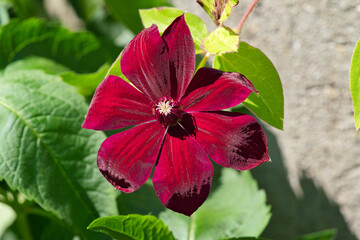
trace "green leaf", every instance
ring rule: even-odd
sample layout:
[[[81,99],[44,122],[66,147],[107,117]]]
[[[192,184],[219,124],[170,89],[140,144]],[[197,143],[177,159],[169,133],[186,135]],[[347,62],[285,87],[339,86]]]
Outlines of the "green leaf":
[[[238,49],[239,44],[240,40],[239,41],[239,36],[234,33],[231,29],[223,27],[219,27],[214,31],[204,40],[203,45],[206,51],[213,54],[220,54],[230,52],[236,52]]]
[[[158,7],[160,8],[144,9],[139,10],[140,14],[141,20],[145,28],[149,27],[153,24],[157,25],[160,33],[162,34],[167,27],[171,24],[174,19],[184,13],[184,11],[175,8],[165,7]],[[197,54],[202,53],[205,51],[201,47],[203,39],[207,37],[209,33],[208,32],[206,25],[199,17],[190,13],[185,13],[185,19],[187,24],[189,28],[195,44],[195,49]]]
[[[69,71],[69,68],[66,67],[57,63],[52,60],[46,58],[33,56],[31,57],[30,57],[13,62],[8,65],[5,70],[6,72],[14,72],[20,70],[33,70],[35,69],[42,70],[46,73],[55,75]]]
[[[109,69],[105,77],[112,75],[117,76],[121,78],[127,82],[131,84],[132,84],[125,76],[122,72],[120,63],[122,51],[117,58],[113,63]]]
[[[296,240],[334,240],[336,236],[337,232],[337,230],[335,229],[330,229],[326,230],[314,233],[304,235],[304,236],[294,239]]]
[[[94,220],[88,227],[88,229],[105,233],[115,239],[125,239],[148,240],[154,239],[159,240],[175,240],[171,232],[165,224],[154,216],[149,215],[145,216],[134,214],[130,214],[125,216],[117,216],[105,217]]]
[[[281,80],[272,62],[258,49],[251,46],[244,42],[241,42],[237,52],[233,53],[226,53],[221,55],[217,55],[214,60],[214,68],[215,68],[225,71],[234,72],[238,72],[246,76],[253,84],[259,92],[257,96],[254,92],[242,103],[261,119],[273,126],[279,129],[283,129],[284,101]]]
[[[0,138],[5,141],[0,141],[0,179],[4,179],[11,188],[19,191],[29,199],[34,201],[42,207],[67,223],[75,233],[85,239],[94,239],[90,232],[85,230],[88,223],[100,216],[117,214],[116,195],[112,187],[103,177],[98,170],[96,163],[96,156],[100,145],[105,138],[104,133],[83,129],[81,125],[88,108],[83,97],[78,94],[74,88],[62,82],[60,77],[49,75],[37,70],[7,72],[0,80]]]
[[[355,48],[352,58],[350,70],[350,87],[351,93],[354,109],[354,114],[355,126],[357,130],[360,128],[360,38]]]
[[[210,196],[200,208],[192,215],[190,219],[183,215],[168,210],[160,214],[160,218],[167,224],[174,234],[176,238],[181,240],[190,238],[200,240],[219,239],[252,236],[258,237],[267,225],[270,219],[270,207],[266,205],[266,196],[264,190],[258,190],[257,183],[252,177],[249,171],[239,174],[233,169],[222,169],[221,185]]]
[[[167,0],[151,0],[153,1],[145,0],[138,0],[134,1],[122,0],[105,0],[107,6],[110,12],[115,19],[123,23],[135,34],[139,33],[143,29],[142,24],[139,15],[139,9],[144,9],[163,6],[171,6]]]
[[[239,0],[197,0],[197,1],[204,9],[215,23],[215,24],[220,25],[228,18],[232,10],[239,2]]]
[[[104,65],[99,68],[97,72],[86,74],[78,74],[73,72],[69,72],[63,73],[60,75],[64,82],[76,87],[78,89],[79,93],[85,96],[91,96],[104,78],[107,73],[109,68],[109,64],[105,63]]]
[[[53,24],[48,23],[42,20],[32,18],[23,21],[13,20],[6,25],[0,28],[0,69],[5,67],[9,63],[15,59],[22,58],[33,55],[46,57],[51,59],[78,72],[90,72],[95,70],[106,61],[106,59],[98,41],[92,34],[83,32],[73,33],[66,29]]]

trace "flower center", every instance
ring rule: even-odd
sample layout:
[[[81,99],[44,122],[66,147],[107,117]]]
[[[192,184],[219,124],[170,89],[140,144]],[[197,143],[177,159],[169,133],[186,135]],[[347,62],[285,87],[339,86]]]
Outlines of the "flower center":
[[[167,126],[171,126],[175,125],[181,120],[183,113],[182,107],[180,103],[174,100],[170,97],[163,97],[157,101],[152,104],[152,112],[155,117],[162,125]]]

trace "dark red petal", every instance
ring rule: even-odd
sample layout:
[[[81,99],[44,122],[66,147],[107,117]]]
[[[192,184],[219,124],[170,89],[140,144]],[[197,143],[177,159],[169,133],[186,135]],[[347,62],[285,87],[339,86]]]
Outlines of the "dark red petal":
[[[101,146],[98,153],[97,162],[100,171],[111,184],[118,189],[127,193],[137,190],[149,177],[160,148],[160,144],[164,134],[164,127],[157,122],[146,123],[120,133],[111,136],[104,141]]]
[[[205,113],[199,112],[193,114],[196,120],[198,131],[196,140],[203,148],[208,155],[217,163],[225,167],[229,167],[239,170],[247,170],[255,167],[265,162],[270,160],[268,153],[267,142],[266,136],[260,125],[252,116],[224,112],[214,113]]]
[[[121,69],[124,75],[140,90],[153,101],[165,96],[170,96],[170,83],[169,56],[167,47],[160,35],[157,26],[153,25],[152,27],[142,30],[127,46],[122,52],[121,61]]]
[[[184,14],[175,19],[172,23],[164,32],[162,36],[167,46],[169,51],[170,69],[171,95],[175,100],[179,100],[183,95],[193,76],[195,68],[195,49],[193,39],[190,33],[190,31],[185,21]]]
[[[251,93],[256,91],[250,81],[244,76],[239,73],[229,72],[225,72],[210,68],[201,68],[196,73],[186,92],[184,97],[181,101],[184,107],[188,111],[214,111],[229,108],[235,106],[245,100]]]
[[[189,216],[199,208],[206,199],[210,191],[213,172],[213,168],[211,162],[206,155],[203,150],[193,138],[187,134],[177,125],[170,130],[166,137],[159,161],[154,173],[153,182],[156,193],[164,205],[168,208],[172,210]]]
[[[94,95],[84,122],[82,126],[84,128],[98,130],[104,130],[117,129],[136,124],[142,123],[147,121],[154,120],[154,118],[151,112],[151,102],[141,93],[132,86],[119,77],[110,75],[102,81],[102,82],[98,87]]]

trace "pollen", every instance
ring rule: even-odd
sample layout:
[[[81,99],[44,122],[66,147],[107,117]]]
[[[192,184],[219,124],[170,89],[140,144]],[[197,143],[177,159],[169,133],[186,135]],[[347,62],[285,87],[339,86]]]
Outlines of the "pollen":
[[[166,116],[171,113],[171,111],[173,107],[169,100],[165,100],[160,102],[156,105],[156,110],[161,114],[165,115]]]

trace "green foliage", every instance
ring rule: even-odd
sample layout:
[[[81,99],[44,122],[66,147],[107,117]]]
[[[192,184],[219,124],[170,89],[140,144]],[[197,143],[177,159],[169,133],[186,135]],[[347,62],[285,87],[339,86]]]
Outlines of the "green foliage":
[[[183,14],[185,12],[177,8],[163,7],[159,7],[161,8],[143,9],[139,11],[142,22],[145,28],[149,27],[153,24],[157,25],[160,32],[162,34],[166,28],[170,25],[175,18]],[[207,37],[209,33],[205,24],[199,17],[190,13],[185,13],[185,18],[186,22],[189,27],[192,36],[194,40],[196,53],[203,53],[202,44],[203,39]]]
[[[238,35],[234,33],[231,29],[223,27],[219,27],[214,31],[204,40],[203,45],[206,51],[212,54],[220,54],[230,52],[237,52],[240,40]]]
[[[50,75],[38,70],[7,72],[4,76],[0,78],[0,116],[6,116],[0,118],[0,138],[4,140],[0,142],[0,179],[4,179],[11,188],[19,191],[29,199],[35,201],[43,208],[66,222],[74,234],[78,234],[84,239],[94,239],[93,235],[85,229],[90,221],[100,216],[116,214],[115,194],[112,188],[100,174],[96,165],[96,154],[101,143],[105,138],[104,133],[82,129],[81,125],[88,107],[82,97],[77,93],[75,89],[62,82],[60,77]]]
[[[104,78],[108,70],[109,66],[109,64],[105,63],[104,65],[99,68],[96,72],[87,74],[79,74],[72,72],[67,72],[63,73],[60,75],[64,82],[76,87],[78,89],[79,93],[85,96],[91,96]]]
[[[222,169],[221,184],[216,190],[196,212],[192,215],[190,219],[183,215],[166,210],[160,214],[160,218],[167,224],[174,234],[176,238],[181,240],[186,239],[207,240],[214,239],[214,240],[234,237],[259,236],[267,225],[270,219],[270,207],[266,205],[266,197],[264,192],[258,189],[256,181],[252,177],[249,172],[244,172],[239,175],[237,171],[230,169]]]
[[[337,230],[335,229],[329,229],[324,231],[313,233],[304,235],[304,236],[294,239],[296,240],[334,240],[336,236]]]
[[[222,26],[222,24],[229,16],[232,10],[239,2],[239,0],[197,0],[197,1],[204,9],[215,23],[216,24]]]
[[[125,239],[148,240],[175,240],[172,234],[167,227],[162,221],[151,215],[143,216],[135,214],[131,214],[126,216],[117,216],[105,217],[94,220],[88,227],[88,229],[105,233],[109,235],[115,239]]]
[[[134,1],[122,0],[105,0],[106,3],[110,12],[114,18],[121,22],[130,29],[133,33],[137,34],[139,32],[143,29],[141,21],[139,17],[139,9],[144,9],[163,6],[171,6],[167,0],[151,0],[153,1],[145,0],[138,0]]]
[[[238,72],[244,75],[252,82],[255,87],[255,89],[259,91],[258,95],[253,93],[242,103],[261,119],[273,126],[279,129],[283,129],[284,101],[283,96],[282,85],[278,74],[274,66],[264,53],[263,53],[258,49],[251,46],[244,42],[241,42],[237,52],[231,53],[226,53],[221,55],[217,55],[214,60],[214,67],[223,71]]]
[[[8,72],[14,72],[20,70],[32,70],[36,69],[41,70],[46,73],[49,74],[55,75],[66,72],[70,71],[69,68],[68,68],[53,61],[49,59],[41,57],[31,56],[33,57],[30,57],[13,62],[8,65],[5,70],[5,74]]]
[[[106,63],[102,66],[94,73],[83,74],[79,74],[69,70],[69,69],[49,59],[44,58],[40,57],[31,57],[16,61],[7,66],[5,70],[5,74],[8,72],[12,72],[20,70],[32,70],[36,69],[44,71],[45,73],[52,74],[60,76],[62,80],[68,84],[73,86],[77,88],[80,94],[84,96],[91,96],[94,92],[97,87],[104,78],[109,68],[109,64]]]
[[[7,64],[16,59],[32,55],[41,56],[53,59],[55,61],[79,72],[94,71],[107,60],[104,53],[100,48],[100,44],[92,34],[83,32],[73,33],[66,29],[53,24],[48,23],[42,20],[31,18],[23,21],[13,20],[6,25],[0,28],[0,69],[4,68]]]
[[[360,128],[360,38],[355,48],[352,58],[350,70],[350,87],[352,99],[353,100],[354,112],[355,125],[357,130]]]

